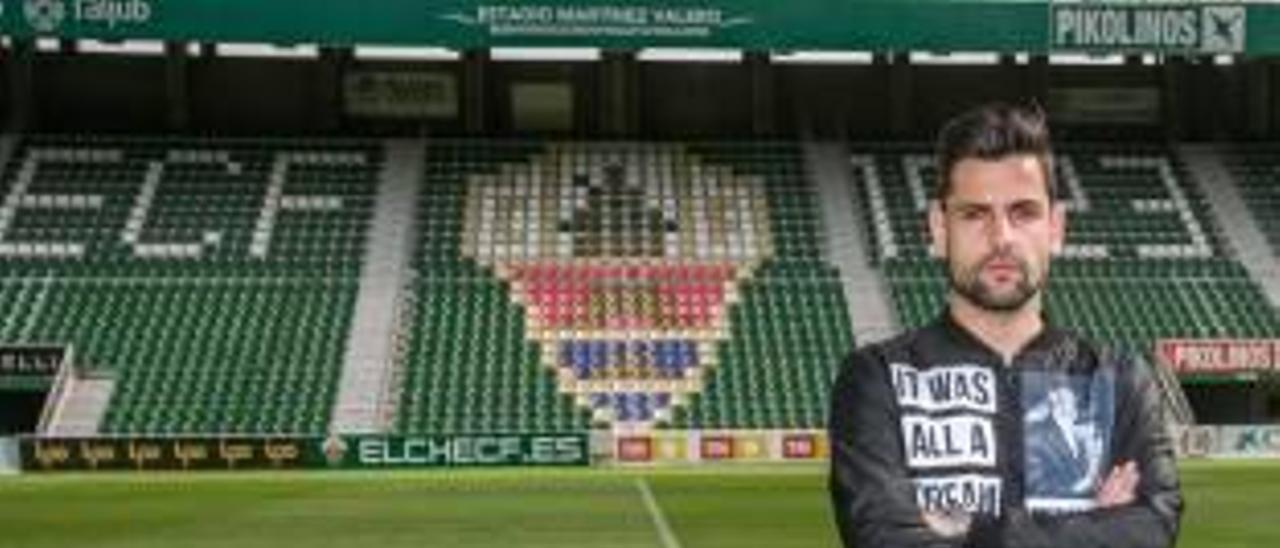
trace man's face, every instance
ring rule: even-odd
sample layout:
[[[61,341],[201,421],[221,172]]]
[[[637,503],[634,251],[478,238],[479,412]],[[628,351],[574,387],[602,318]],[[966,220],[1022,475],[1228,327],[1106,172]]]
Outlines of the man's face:
[[[1019,310],[1039,294],[1046,281],[1051,254],[1061,250],[1065,226],[1065,215],[1061,204],[1050,204],[1047,186],[1039,160],[1033,155],[1011,155],[998,160],[964,159],[954,165],[951,174],[951,191],[943,203],[935,202],[931,205],[929,219],[934,251],[947,261],[949,282],[953,291],[977,307],[993,312],[1006,313]]]

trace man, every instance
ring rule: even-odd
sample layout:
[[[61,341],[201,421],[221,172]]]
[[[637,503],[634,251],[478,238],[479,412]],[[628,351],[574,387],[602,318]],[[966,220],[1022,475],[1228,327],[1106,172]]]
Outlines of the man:
[[[931,325],[855,351],[845,363],[834,387],[829,425],[832,447],[830,486],[838,529],[845,546],[868,548],[925,547],[1169,547],[1176,541],[1182,505],[1171,442],[1161,421],[1158,390],[1147,365],[1103,350],[1073,333],[1050,325],[1041,310],[1051,255],[1062,250],[1066,225],[1065,209],[1056,196],[1050,142],[1045,119],[1038,110],[991,104],[960,115],[943,129],[938,140],[938,184],[927,215],[933,253],[945,262],[949,282],[948,305]],[[1069,462],[1065,471],[1054,468],[1053,461]]]

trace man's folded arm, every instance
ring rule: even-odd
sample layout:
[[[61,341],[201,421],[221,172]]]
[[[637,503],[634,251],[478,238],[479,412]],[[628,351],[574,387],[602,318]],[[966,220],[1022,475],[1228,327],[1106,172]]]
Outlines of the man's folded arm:
[[[845,362],[833,390],[829,423],[832,456],[830,486],[835,517],[844,546],[864,548],[949,548],[963,546],[963,537],[942,537],[926,525],[914,498],[914,487],[907,474],[898,433],[899,422],[891,389],[882,367],[872,362],[862,350]]]
[[[1000,523],[980,523],[973,533],[975,546],[982,548],[1002,546],[1022,548],[1165,548],[1175,545],[1183,504],[1179,486],[1173,442],[1163,421],[1160,393],[1148,365],[1138,362],[1123,364],[1118,385],[1113,465],[1131,461],[1138,464],[1139,479],[1134,503],[1075,515],[1032,517],[1023,512],[1011,512]]]

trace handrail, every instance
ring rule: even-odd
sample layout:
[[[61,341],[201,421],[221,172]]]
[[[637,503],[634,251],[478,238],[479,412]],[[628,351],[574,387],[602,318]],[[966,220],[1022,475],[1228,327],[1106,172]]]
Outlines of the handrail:
[[[75,368],[69,365],[69,360],[65,359],[60,363],[52,386],[45,400],[40,416],[36,431],[42,435],[50,434],[55,422],[61,415],[66,403],[66,397],[75,381],[76,375]]]

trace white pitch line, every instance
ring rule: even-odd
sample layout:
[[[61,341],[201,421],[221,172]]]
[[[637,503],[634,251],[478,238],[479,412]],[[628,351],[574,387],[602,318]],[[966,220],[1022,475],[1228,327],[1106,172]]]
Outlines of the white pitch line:
[[[658,504],[650,489],[647,481],[643,477],[639,477],[635,482],[645,505],[657,530],[664,548],[681,548],[681,544],[675,535],[667,521],[661,508]]]

